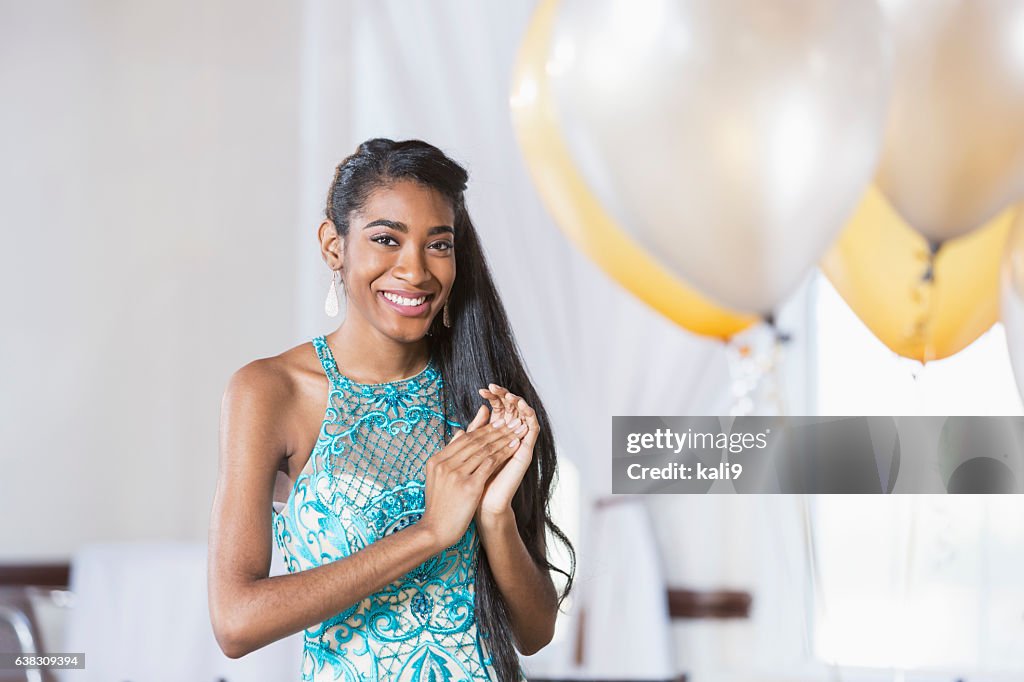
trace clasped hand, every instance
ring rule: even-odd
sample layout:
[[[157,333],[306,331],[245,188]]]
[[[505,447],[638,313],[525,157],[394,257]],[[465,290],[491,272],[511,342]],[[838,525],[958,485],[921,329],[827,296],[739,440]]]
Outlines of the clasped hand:
[[[444,547],[454,545],[474,518],[478,525],[492,523],[511,513],[511,501],[532,460],[534,447],[539,433],[539,424],[535,412],[524,400],[498,385],[491,383],[487,389],[480,389],[481,396],[487,400],[466,428],[457,430],[448,445],[429,459],[426,468],[425,512],[421,522],[433,530]]]

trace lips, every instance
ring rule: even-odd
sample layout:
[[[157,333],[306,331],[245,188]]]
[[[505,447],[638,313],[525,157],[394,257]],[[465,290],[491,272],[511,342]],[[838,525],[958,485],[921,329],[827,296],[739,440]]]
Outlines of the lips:
[[[379,293],[379,298],[388,306],[403,316],[412,317],[420,316],[428,310],[430,301],[433,297],[433,294],[429,294],[416,292],[405,292],[383,291]]]
[[[433,295],[427,292],[396,290],[385,290],[380,293],[390,300],[401,305],[410,306],[420,305],[424,300],[428,299]]]

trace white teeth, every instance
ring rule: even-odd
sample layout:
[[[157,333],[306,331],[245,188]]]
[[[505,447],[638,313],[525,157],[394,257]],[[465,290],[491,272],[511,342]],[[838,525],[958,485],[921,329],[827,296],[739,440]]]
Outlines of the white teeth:
[[[389,300],[404,306],[417,306],[421,304],[426,300],[425,296],[412,299],[401,297],[388,292],[383,292],[383,295]]]

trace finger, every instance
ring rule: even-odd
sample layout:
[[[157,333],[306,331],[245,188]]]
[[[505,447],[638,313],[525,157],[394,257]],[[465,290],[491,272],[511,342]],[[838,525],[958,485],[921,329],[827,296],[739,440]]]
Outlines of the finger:
[[[532,448],[536,443],[539,437],[541,426],[535,412],[531,410],[531,414],[526,417],[526,423],[528,427],[528,431],[522,437],[527,446]]]
[[[445,447],[432,455],[429,459],[437,463],[443,462],[457,455],[462,451],[465,444],[466,432],[460,428],[453,430],[453,435],[451,439]]]
[[[503,408],[504,406],[503,396],[508,390],[498,384],[490,383],[487,389],[480,389],[487,392],[490,396],[492,401],[497,401]]]
[[[458,469],[459,474],[465,476],[472,476],[481,471],[492,471],[499,465],[500,453],[482,452],[475,456],[468,459]]]
[[[518,413],[518,402],[520,398],[514,394],[508,391],[506,391],[503,397],[503,401],[506,411],[515,414],[519,417],[523,416]]]
[[[492,406],[492,412],[501,416],[515,428],[515,421],[522,421],[520,415],[518,415],[513,403],[507,401],[500,395],[487,389],[481,389],[481,395],[488,396],[488,399]],[[490,385],[501,391],[506,390],[501,387],[494,384]]]
[[[526,423],[526,416],[521,408],[521,405],[526,405],[525,400],[519,396],[503,388],[501,396],[504,407],[504,411],[506,415],[515,415],[516,418]]]
[[[467,457],[467,461],[488,454],[498,454],[502,458],[509,456],[514,453],[522,438],[514,432],[511,428],[504,424],[497,428],[491,427],[496,433],[498,437],[493,437],[482,443],[478,449]],[[517,427],[523,435],[527,432],[521,428],[526,425],[521,425]]]
[[[518,451],[520,440],[510,438],[508,442],[502,441],[487,448],[475,452],[457,467],[458,474],[465,476],[473,475],[479,468],[484,467],[492,471],[500,467]]]
[[[489,391],[501,402],[502,408],[505,412],[510,412],[515,413],[516,407],[516,400],[519,398],[513,394],[506,388],[497,384],[489,384]]]
[[[534,411],[529,405],[523,397],[507,391],[502,396],[506,411],[514,413],[521,419],[525,419],[531,415],[535,415]]]
[[[479,429],[459,440],[463,447],[454,451],[449,458],[453,467],[460,468],[463,464],[482,452],[497,452],[507,445],[517,435],[501,420]],[[523,436],[527,432],[518,426]]]
[[[486,446],[490,443],[499,440],[506,436],[501,432],[508,431],[511,436],[511,431],[502,420],[496,423],[502,428],[475,430],[472,433],[458,429],[446,448],[442,451],[443,455],[435,455],[440,463],[452,459],[456,464],[464,459],[472,453],[475,447]]]
[[[519,438],[514,436],[505,440],[498,441],[468,457],[459,469],[460,473],[467,475],[471,475],[481,468],[486,468],[491,471],[501,466],[515,454],[521,442]]]
[[[467,431],[470,432],[474,431],[488,422],[490,417],[490,412],[487,405],[483,403],[478,410],[474,418],[467,427]]]
[[[532,420],[536,421],[537,417],[535,410],[521,397],[517,397],[516,402],[516,413],[518,414],[519,418],[528,423]]]
[[[503,415],[504,405],[499,396],[495,394],[487,389],[479,389],[480,395],[489,402],[492,413],[497,417]]]
[[[469,474],[472,479],[483,487],[498,474],[508,458],[504,457],[495,457],[486,461]]]
[[[510,392],[506,392],[504,396],[507,405],[506,413],[511,414],[516,414],[518,418],[522,421],[528,430],[518,434],[523,440],[527,447],[531,447],[536,443],[540,430],[540,425],[535,411],[529,405],[524,398]]]
[[[515,400],[519,398],[513,394],[506,388],[496,384],[492,384],[488,386],[501,402],[503,410],[506,414],[514,414],[518,417]]]

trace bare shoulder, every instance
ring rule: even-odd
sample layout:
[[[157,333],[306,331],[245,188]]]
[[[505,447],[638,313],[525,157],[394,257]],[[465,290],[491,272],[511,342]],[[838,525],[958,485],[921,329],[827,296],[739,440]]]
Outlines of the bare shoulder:
[[[311,366],[310,357],[316,357],[311,343],[307,342],[288,349],[277,355],[255,359],[234,372],[229,381],[225,396],[258,396],[262,400],[279,406],[288,402],[295,397],[296,390],[306,379],[309,372],[316,372],[316,366]]]
[[[222,416],[227,424],[234,422],[247,430],[259,432],[262,443],[272,448],[275,457],[288,457],[296,451],[305,450],[309,423],[315,416],[317,409],[322,410],[320,395],[326,380],[312,344],[306,341],[277,355],[253,360],[236,371],[230,378],[222,403]]]
[[[285,363],[280,360],[281,355],[254,360],[235,371],[229,380],[224,396],[225,405],[242,402],[251,407],[258,405],[273,407],[287,403],[293,384],[291,376]]]

